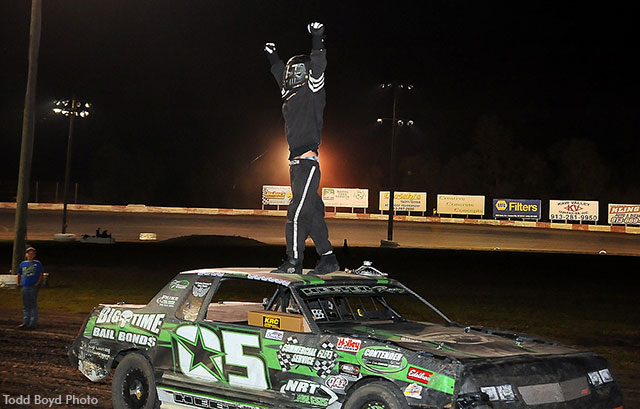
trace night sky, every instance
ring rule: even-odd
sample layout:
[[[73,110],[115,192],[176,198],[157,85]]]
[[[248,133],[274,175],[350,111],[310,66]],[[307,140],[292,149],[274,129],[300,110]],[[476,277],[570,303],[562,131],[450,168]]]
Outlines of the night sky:
[[[288,170],[278,88],[270,73],[262,45],[274,41],[282,58],[311,51],[311,42],[305,26],[313,20],[325,23],[327,53],[325,126],[320,154],[324,186],[369,188],[374,200],[378,190],[388,188],[391,127],[376,125],[376,118],[391,116],[392,94],[378,87],[379,83],[397,81],[416,87],[399,98],[398,117],[415,121],[415,127],[398,132],[397,189],[427,191],[431,202],[437,193],[482,194],[492,197],[595,200],[623,203],[640,203],[637,37],[637,6],[609,3],[590,8],[581,3],[560,6],[555,2],[443,1],[346,2],[230,1],[44,0],[37,97],[37,106],[32,180],[43,183],[40,194],[44,196],[47,183],[63,180],[69,119],[52,114],[52,101],[75,95],[94,104],[91,116],[78,121],[74,137],[72,179],[80,184],[80,201],[96,203],[259,208],[262,184],[288,184]],[[0,184],[0,200],[12,200],[6,186],[16,183],[26,82],[30,1],[0,1]]]

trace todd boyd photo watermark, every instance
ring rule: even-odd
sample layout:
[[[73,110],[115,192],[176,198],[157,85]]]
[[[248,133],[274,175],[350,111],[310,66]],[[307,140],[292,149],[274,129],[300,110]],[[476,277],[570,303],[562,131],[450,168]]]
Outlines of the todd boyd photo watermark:
[[[11,395],[3,393],[0,400],[3,404],[2,407],[9,407],[14,406],[18,407],[22,406],[35,407],[48,407],[50,408],[62,406],[96,406],[99,402],[98,398],[88,395],[71,395],[73,394],[46,396],[36,394],[24,395]]]

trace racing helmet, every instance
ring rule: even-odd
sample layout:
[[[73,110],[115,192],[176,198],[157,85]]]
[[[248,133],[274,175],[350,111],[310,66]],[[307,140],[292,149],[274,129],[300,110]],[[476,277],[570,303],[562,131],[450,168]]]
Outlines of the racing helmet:
[[[306,84],[308,80],[310,71],[310,57],[307,55],[297,55],[292,57],[287,61],[284,72],[283,83],[283,88],[288,91],[292,90]]]

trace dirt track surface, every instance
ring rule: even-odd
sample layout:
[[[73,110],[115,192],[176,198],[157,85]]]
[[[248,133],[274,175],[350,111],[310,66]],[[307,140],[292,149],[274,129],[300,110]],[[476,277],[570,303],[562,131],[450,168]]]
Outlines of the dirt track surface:
[[[35,331],[18,331],[17,326],[22,320],[22,311],[0,309],[0,385],[0,408],[111,408],[110,378],[100,384],[91,382],[69,364],[64,348],[70,344],[77,334],[86,314],[55,313],[40,311],[41,326]],[[28,404],[19,400],[21,396],[30,400]]]

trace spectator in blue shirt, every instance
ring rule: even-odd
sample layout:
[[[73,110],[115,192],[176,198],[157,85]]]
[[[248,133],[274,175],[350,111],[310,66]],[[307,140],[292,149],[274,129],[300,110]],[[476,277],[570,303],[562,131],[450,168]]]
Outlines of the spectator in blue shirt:
[[[18,286],[23,288],[21,290],[23,300],[24,310],[23,324],[19,325],[19,329],[30,330],[36,329],[38,316],[37,309],[37,298],[39,289],[43,276],[43,265],[37,260],[35,260],[36,252],[35,248],[29,247],[26,251],[26,260],[20,263],[18,271]]]

